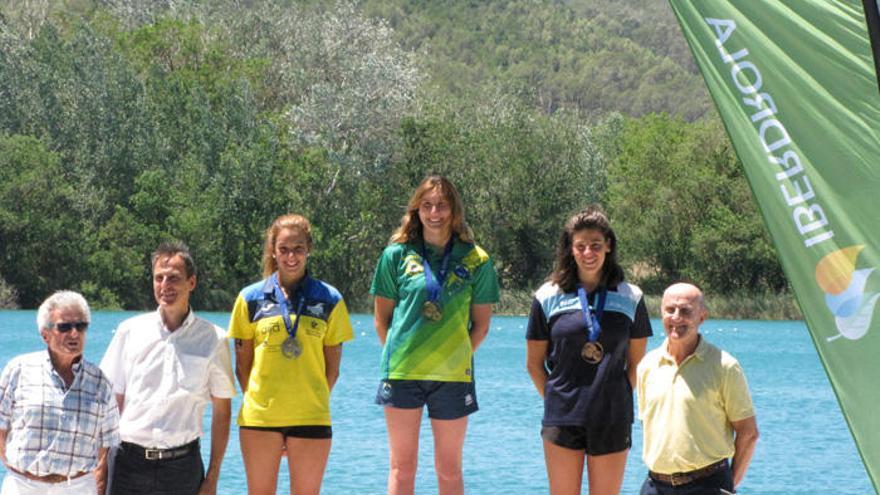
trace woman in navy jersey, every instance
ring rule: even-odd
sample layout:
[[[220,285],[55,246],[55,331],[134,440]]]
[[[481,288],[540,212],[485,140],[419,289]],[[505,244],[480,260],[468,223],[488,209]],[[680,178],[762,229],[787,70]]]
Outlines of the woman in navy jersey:
[[[527,369],[538,392],[545,401],[541,432],[551,495],[580,494],[585,461],[590,495],[611,495],[620,493],[627,455],[630,448],[636,366],[645,353],[647,339],[652,333],[644,299],[639,288],[624,281],[624,274],[616,259],[617,241],[606,215],[598,206],[591,206],[569,218],[559,239],[554,268],[547,282],[538,289],[532,302],[527,331]]]

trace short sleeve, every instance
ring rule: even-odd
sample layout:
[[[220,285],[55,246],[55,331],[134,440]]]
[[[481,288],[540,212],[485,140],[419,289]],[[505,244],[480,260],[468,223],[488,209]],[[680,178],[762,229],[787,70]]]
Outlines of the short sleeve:
[[[486,261],[479,266],[475,271],[471,304],[493,304],[499,302],[499,288],[497,274],[491,256]]]
[[[653,335],[649,316],[645,302],[644,297],[641,297],[636,307],[635,315],[633,325],[630,332],[630,338],[632,339],[649,337]]]
[[[234,339],[252,340],[254,338],[255,326],[251,321],[247,303],[242,294],[238,294],[231,315],[227,337]]]
[[[398,292],[397,275],[398,265],[395,254],[396,250],[394,245],[385,248],[378,262],[371,285],[370,294],[375,296],[379,296],[396,301],[398,300]]]
[[[347,307],[343,299],[340,299],[332,311],[327,321],[328,328],[324,338],[324,347],[331,347],[353,339],[353,332]]]
[[[217,398],[232,398],[235,394],[235,388],[229,346],[229,342],[222,336],[222,329],[218,329],[218,342],[211,358],[208,385],[210,396]]]
[[[542,306],[537,298],[533,298],[531,307],[528,318],[526,333],[526,340],[550,340],[550,329]]]
[[[120,326],[116,330],[100,364],[100,368],[110,382],[112,390],[115,394],[124,394],[126,389],[126,372],[124,351],[126,338],[128,333],[125,326]]]
[[[9,362],[4,368],[0,377],[0,430],[9,430],[11,423],[13,406],[14,384],[12,378],[13,372],[13,368],[18,368],[14,362]]]
[[[725,412],[728,418],[731,422],[738,421],[754,416],[755,413],[745,375],[739,363],[735,362],[734,364],[726,368],[723,395]]]

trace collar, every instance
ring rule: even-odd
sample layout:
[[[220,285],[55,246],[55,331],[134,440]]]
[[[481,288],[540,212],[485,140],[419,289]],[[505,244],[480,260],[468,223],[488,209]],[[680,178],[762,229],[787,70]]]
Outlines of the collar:
[[[155,312],[157,319],[159,327],[161,330],[167,333],[174,334],[178,333],[184,330],[191,325],[194,321],[196,317],[190,305],[186,316],[177,329],[173,332],[170,331],[164,323],[160,309],[158,306]]]
[[[702,361],[706,360],[706,354],[708,350],[708,344],[702,334],[698,334],[699,339],[697,346],[692,353],[683,360],[680,366],[683,365],[692,358]],[[664,341],[661,347],[663,350],[661,357],[661,363],[669,363],[676,364],[675,357],[671,355],[668,350],[668,336]]]
[[[275,297],[274,285],[274,281],[278,275],[277,271],[271,274],[270,276],[265,279],[261,290],[265,298],[270,299],[277,303],[279,301],[274,301]],[[293,288],[293,294],[300,292],[304,294],[307,289],[311,276],[307,270],[304,276]],[[289,299],[292,294],[288,294]]]
[[[81,353],[73,363],[72,368],[75,371],[82,369],[83,364],[83,356]],[[44,356],[44,361],[52,367],[51,355],[48,348],[46,348]]]
[[[421,255],[422,253],[423,245],[427,254],[432,257],[443,257],[445,246],[438,249],[426,243],[423,238],[420,236],[404,243],[404,244],[417,254]],[[452,246],[451,253],[453,254],[457,252],[460,246],[466,246],[470,244],[461,241],[458,235],[454,234],[451,238]]]
[[[47,348],[44,355],[44,364],[51,373],[58,375],[58,373],[52,361],[51,355],[49,349]],[[84,358],[81,353],[72,364],[71,369],[75,377],[78,375],[83,368]]]

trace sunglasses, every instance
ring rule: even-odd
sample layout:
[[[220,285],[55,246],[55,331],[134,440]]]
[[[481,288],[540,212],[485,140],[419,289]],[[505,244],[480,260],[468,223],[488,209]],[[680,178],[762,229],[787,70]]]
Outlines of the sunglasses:
[[[79,321],[77,322],[73,322],[55,323],[51,326],[61,333],[65,333],[69,332],[75,328],[77,331],[82,332],[86,331],[90,323],[86,321]]]

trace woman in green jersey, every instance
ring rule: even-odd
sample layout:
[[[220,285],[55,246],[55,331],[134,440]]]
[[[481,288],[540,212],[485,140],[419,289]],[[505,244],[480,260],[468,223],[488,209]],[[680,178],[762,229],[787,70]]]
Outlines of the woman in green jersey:
[[[410,199],[400,225],[380,257],[370,291],[375,297],[375,325],[380,340],[384,345],[381,364],[382,378],[376,398],[377,403],[384,406],[390,449],[390,469],[387,492],[391,495],[413,494],[414,489],[422,408],[427,407],[434,438],[436,471],[440,494],[463,494],[462,453],[468,415],[478,410],[474,383],[473,354],[488,333],[493,304],[499,300],[497,278],[490,256],[474,243],[472,234],[465,223],[461,199],[453,184],[441,176],[430,176],[421,182]]]

